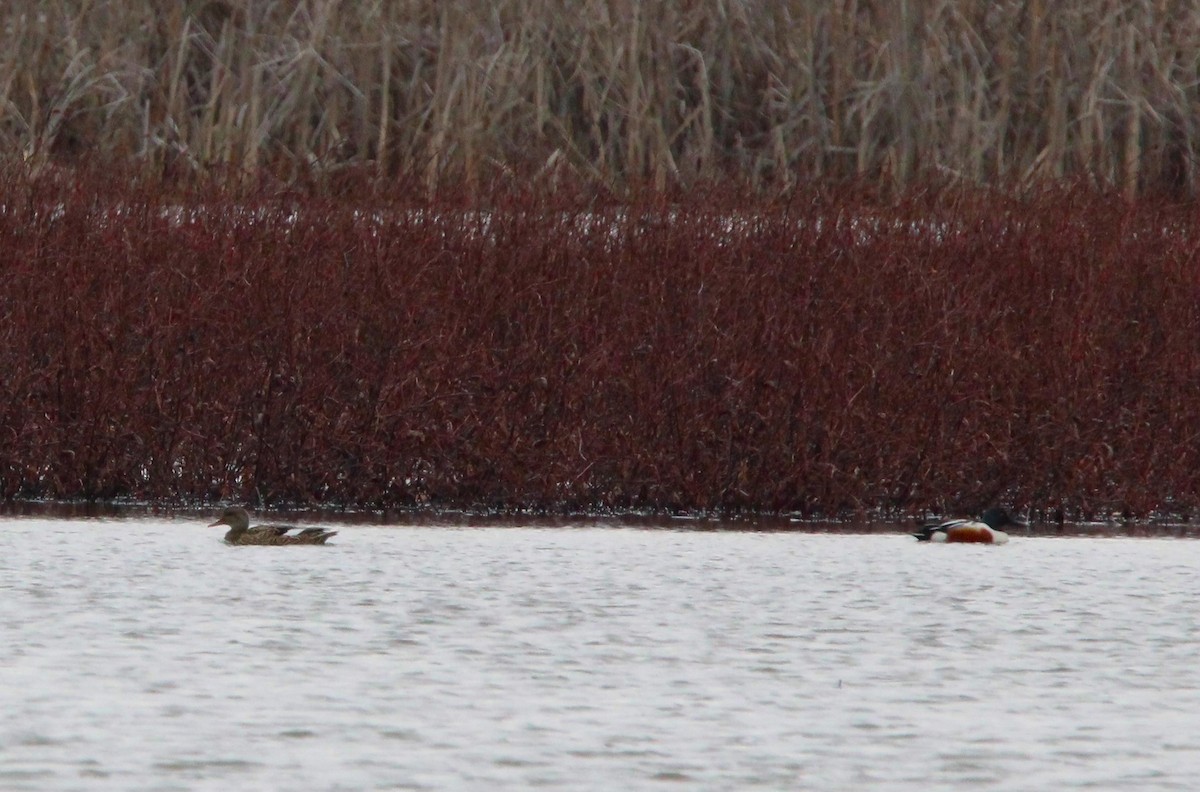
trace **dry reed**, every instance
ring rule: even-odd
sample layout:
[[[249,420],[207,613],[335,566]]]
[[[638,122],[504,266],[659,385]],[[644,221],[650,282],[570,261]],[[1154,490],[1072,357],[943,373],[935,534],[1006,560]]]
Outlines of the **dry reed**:
[[[500,0],[496,2],[408,0],[361,3],[309,0],[292,3],[209,0],[98,2],[88,0],[12,1],[0,7],[0,144],[38,167],[52,161],[134,161],[150,172],[271,170],[285,176],[365,162],[383,175],[416,174],[427,188],[448,179],[478,182],[502,171],[563,173],[615,186],[627,183],[689,184],[729,173],[756,184],[853,177],[900,185],[931,177],[1010,184],[1079,174],[1133,193],[1149,188],[1195,193],[1200,129],[1200,16],[1193,3],[1176,0],[1128,0],[867,2],[847,0],[769,2],[584,0]]]

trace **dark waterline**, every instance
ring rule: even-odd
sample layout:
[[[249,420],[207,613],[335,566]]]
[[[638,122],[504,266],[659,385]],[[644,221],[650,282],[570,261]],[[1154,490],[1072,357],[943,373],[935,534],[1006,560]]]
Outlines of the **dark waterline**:
[[[754,515],[729,517],[622,514],[547,515],[478,513],[451,510],[423,511],[311,508],[262,510],[252,512],[263,521],[290,520],[308,524],[317,523],[379,527],[406,526],[461,528],[483,527],[546,528],[582,527],[711,532],[787,532],[854,535],[908,533],[922,522],[914,519],[880,519],[808,520],[768,515]],[[218,508],[101,502],[64,502],[14,501],[0,503],[0,518],[127,520],[164,519],[183,522],[194,520],[199,524],[212,518]],[[1013,537],[1121,537],[1200,538],[1200,524],[1167,521],[1139,522],[1117,521],[1069,523],[1038,523],[1009,532]]]

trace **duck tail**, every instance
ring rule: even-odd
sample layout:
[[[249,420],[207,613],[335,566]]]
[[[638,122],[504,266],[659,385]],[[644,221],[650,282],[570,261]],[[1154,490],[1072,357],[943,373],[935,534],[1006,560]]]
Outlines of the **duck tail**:
[[[297,535],[297,538],[309,543],[318,544],[324,544],[328,539],[337,534],[337,531],[330,531],[320,528],[306,528]]]

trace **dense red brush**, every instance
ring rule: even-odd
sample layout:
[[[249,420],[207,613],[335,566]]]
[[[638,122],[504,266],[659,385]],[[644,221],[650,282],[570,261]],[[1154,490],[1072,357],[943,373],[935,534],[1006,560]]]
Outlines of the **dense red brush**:
[[[373,187],[327,195],[150,187],[83,174],[71,182],[2,181],[0,204],[0,487],[5,497],[267,500],[393,506],[566,510],[629,509],[838,513],[846,510],[1007,502],[1062,507],[1084,516],[1115,510],[1191,509],[1200,503],[1195,477],[1200,431],[1200,313],[1194,215],[1155,203],[1127,204],[1100,190],[1062,188],[1015,198],[977,191],[926,191],[886,204],[848,186],[774,201],[711,189],[671,197],[650,193],[623,203],[575,191],[446,191],[431,201]]]

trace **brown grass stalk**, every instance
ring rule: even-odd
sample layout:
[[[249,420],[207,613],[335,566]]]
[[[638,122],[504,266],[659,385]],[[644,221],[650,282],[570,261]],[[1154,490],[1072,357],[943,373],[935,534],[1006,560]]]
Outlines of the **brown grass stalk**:
[[[1097,0],[1015,4],[988,2],[801,3],[651,2],[388,2],[363,5],[316,0],[287,4],[218,0],[106,3],[19,0],[0,6],[0,134],[10,155],[44,163],[137,159],[151,172],[174,168],[256,172],[264,167],[284,176],[369,162],[381,174],[418,173],[430,189],[445,178],[479,181],[498,171],[532,172],[552,160],[606,184],[689,185],[725,172],[757,184],[854,177],[900,186],[932,177],[1003,183],[1081,176],[1121,187],[1130,196],[1148,188],[1195,192],[1200,18],[1189,3]]]

